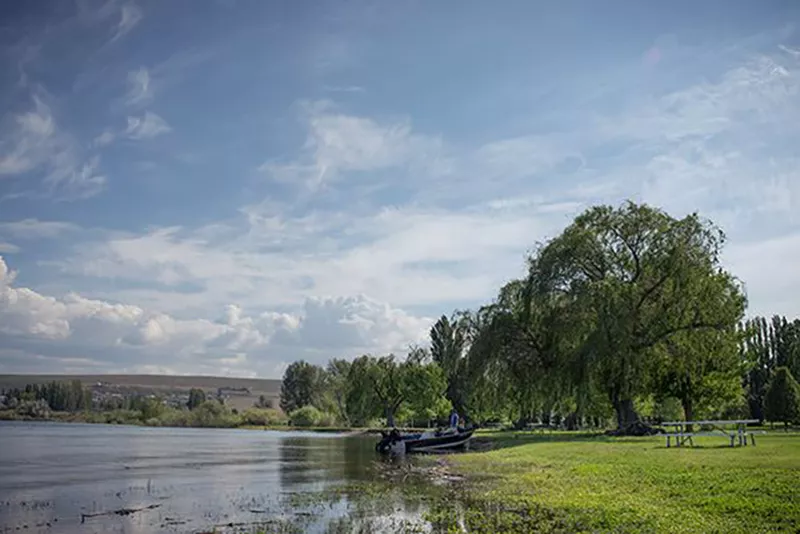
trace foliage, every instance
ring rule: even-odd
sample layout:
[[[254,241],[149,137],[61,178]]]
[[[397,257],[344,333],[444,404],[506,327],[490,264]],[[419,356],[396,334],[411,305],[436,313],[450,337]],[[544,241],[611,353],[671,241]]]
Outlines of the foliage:
[[[193,410],[206,402],[206,396],[204,391],[200,389],[196,388],[191,388],[189,392],[189,397],[187,402],[187,406],[189,410]]]
[[[677,333],[656,349],[655,376],[655,392],[660,397],[676,397],[681,403],[686,421],[695,420],[697,412],[708,415],[736,401],[741,395],[741,369],[738,347],[739,339],[735,329]]]
[[[343,359],[331,359],[324,374],[324,391],[321,396],[324,411],[334,414],[338,420],[344,423],[348,423],[347,400],[347,395],[349,387],[348,380],[350,369],[350,362]]]
[[[304,406],[320,404],[319,394],[324,383],[324,374],[321,368],[301,360],[289,365],[284,374],[281,386],[280,407],[286,414]]]
[[[765,397],[764,407],[767,418],[771,421],[783,422],[786,425],[791,422],[800,420],[800,387],[787,367],[778,367],[775,371],[774,375],[770,381]]]
[[[446,391],[445,395],[455,409],[461,413],[465,413],[467,398],[466,360],[463,356],[466,342],[464,329],[465,325],[449,319],[443,314],[430,330],[430,356],[443,372],[446,383]]]
[[[241,424],[245,425],[270,426],[286,424],[287,420],[287,417],[277,410],[269,408],[250,408],[241,414]]]
[[[323,412],[311,405],[307,405],[296,409],[289,413],[289,421],[291,426],[306,427],[321,426],[324,416]]]
[[[41,398],[36,400],[25,400],[20,402],[16,409],[16,413],[22,417],[38,419],[45,419],[50,418],[51,410],[47,402]]]
[[[74,412],[87,410],[92,407],[91,392],[84,388],[79,380],[70,381],[55,381],[43,384],[28,384],[22,389],[13,389],[5,393],[10,398],[19,401],[32,401],[43,400],[53,411],[64,412]]]
[[[446,419],[452,406],[451,401],[443,395],[449,386],[445,377],[445,373],[437,363],[419,364],[412,361],[404,363],[404,392],[410,418],[415,421],[419,421],[426,425],[433,419]]]
[[[800,319],[789,321],[784,317],[775,315],[769,321],[764,317],[755,317],[740,325],[740,332],[743,338],[740,348],[740,352],[743,363],[747,368],[744,377],[744,382],[747,389],[747,399],[750,409],[750,417],[764,421],[764,399],[769,381],[776,367],[785,366],[793,376],[800,376]]]
[[[719,256],[725,238],[720,229],[694,214],[677,220],[659,210],[630,202],[617,209],[606,206],[592,208],[577,217],[574,223],[531,258],[530,285],[550,302],[563,307],[583,319],[572,334],[578,336],[583,366],[607,395],[617,414],[618,427],[622,428],[639,419],[632,406],[634,398],[649,391],[650,378],[659,365],[655,354],[682,334],[713,332],[732,332],[744,313],[745,299],[737,281],[719,266]]]

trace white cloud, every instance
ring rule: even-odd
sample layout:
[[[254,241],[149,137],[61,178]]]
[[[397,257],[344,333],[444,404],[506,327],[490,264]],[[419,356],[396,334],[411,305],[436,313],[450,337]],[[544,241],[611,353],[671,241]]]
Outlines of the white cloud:
[[[500,208],[481,206],[460,214],[438,209],[406,208],[360,212],[318,212],[291,219],[257,205],[243,209],[244,221],[203,229],[161,228],[137,235],[117,235],[101,241],[80,242],[73,255],[58,263],[64,271],[74,274],[177,288],[189,284],[197,290],[189,295],[169,290],[161,294],[150,289],[126,291],[124,300],[184,313],[200,309],[203,302],[217,307],[236,300],[250,306],[300,306],[307,298],[321,294],[345,298],[361,293],[396,306],[446,306],[490,298],[501,282],[520,273],[526,251],[539,240],[552,233],[583,205],[567,196],[562,204],[532,200],[524,205]]]
[[[99,156],[95,156],[77,168],[73,169],[67,174],[63,176],[59,175],[57,178],[52,175],[48,178],[48,182],[64,191],[61,197],[64,200],[71,200],[88,198],[100,193],[105,187],[107,180],[106,176],[98,173],[99,163]]]
[[[53,238],[68,232],[79,230],[79,226],[72,223],[60,221],[43,221],[32,218],[10,222],[0,222],[0,235],[5,235],[20,239],[28,239]]]
[[[40,98],[34,97],[34,109],[14,117],[14,126],[3,135],[0,160],[0,175],[16,175],[32,170],[47,163],[52,156],[52,152],[59,149],[60,142],[56,138],[56,125],[50,109]]]
[[[96,172],[99,162],[96,157],[84,162],[79,146],[69,133],[60,129],[57,124],[50,107],[39,96],[33,96],[33,110],[15,116],[12,126],[0,132],[0,176],[25,177],[31,173],[38,172],[44,175],[43,183],[52,195],[64,199],[85,198],[99,193],[105,185],[105,179]]]
[[[347,172],[362,172],[401,167],[429,171],[437,168],[442,157],[442,144],[438,138],[411,133],[410,121],[404,120],[379,122],[372,119],[337,113],[327,101],[308,104],[306,111],[309,131],[305,146],[305,154],[297,161],[286,164],[270,161],[261,166],[261,170],[267,172],[278,180],[299,183],[315,187],[325,182],[333,182]]]
[[[149,72],[146,68],[142,67],[134,71],[128,72],[128,81],[129,89],[126,95],[125,100],[126,105],[131,106],[136,106],[148,103],[153,99],[153,89]]]
[[[15,276],[0,256],[0,332],[5,344],[20,340],[37,349],[28,352],[47,356],[47,351],[55,351],[57,357],[72,353],[90,363],[93,353],[104,352],[109,360],[109,371],[133,365],[160,365],[179,371],[191,370],[219,373],[221,368],[235,374],[263,374],[265,369],[271,371],[278,361],[303,358],[323,364],[331,356],[356,357],[361,351],[378,353],[403,350],[409,342],[421,340],[430,324],[429,319],[412,317],[401,311],[362,296],[345,299],[310,299],[301,315],[272,312],[247,315],[239,306],[229,305],[220,320],[182,319],[132,305],[115,304],[70,293],[62,298],[46,296],[28,288],[14,286]],[[0,350],[0,370],[9,365]]]
[[[118,132],[108,129],[93,139],[93,144],[97,147],[102,147],[113,143],[118,137],[122,137],[134,140],[141,140],[153,138],[170,132],[172,129],[166,121],[158,115],[147,110],[141,117],[131,116],[127,116],[127,127],[123,130]]]
[[[112,143],[116,137],[116,135],[113,131],[107,130],[96,137],[93,142],[96,147],[102,147],[108,145]]]
[[[758,241],[731,244],[723,257],[734,273],[744,281],[749,297],[749,314],[754,315],[770,316],[777,314],[795,317],[800,316],[800,308],[798,304],[798,287],[800,287],[800,251],[800,232]]]
[[[789,47],[785,45],[779,45],[779,49],[795,58],[800,59],[800,49]]]
[[[0,241],[0,253],[16,253],[20,251],[20,247],[12,243]]]
[[[127,120],[128,124],[126,129],[123,134],[131,139],[138,140],[152,138],[170,132],[172,128],[162,118],[153,112],[147,111],[141,118],[129,116]]]
[[[114,34],[109,42],[113,42],[123,37],[127,34],[140,22],[143,17],[142,11],[135,3],[127,3],[120,7],[120,19],[114,30]]]

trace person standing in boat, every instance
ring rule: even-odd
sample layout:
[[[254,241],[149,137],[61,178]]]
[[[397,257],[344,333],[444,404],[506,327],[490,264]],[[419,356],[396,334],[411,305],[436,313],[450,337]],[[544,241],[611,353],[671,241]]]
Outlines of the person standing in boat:
[[[451,429],[457,429],[459,421],[459,415],[455,409],[456,408],[453,408],[450,415],[449,420],[449,425]]]

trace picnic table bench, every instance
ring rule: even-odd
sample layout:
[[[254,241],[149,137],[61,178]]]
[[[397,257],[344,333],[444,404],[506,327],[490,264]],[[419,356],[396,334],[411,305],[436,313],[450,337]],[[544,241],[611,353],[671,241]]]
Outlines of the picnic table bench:
[[[661,423],[661,426],[675,428],[673,432],[665,434],[667,447],[671,447],[671,438],[675,438],[676,446],[681,447],[688,441],[693,446],[692,438],[696,436],[711,435],[716,436],[725,435],[730,441],[730,446],[734,447],[737,440],[739,446],[747,446],[747,437],[749,436],[751,440],[751,444],[755,447],[755,441],[754,434],[758,433],[763,435],[764,431],[748,431],[745,425],[759,422],[759,420],[713,420],[691,421],[678,421]],[[710,431],[688,431],[687,427],[691,425],[710,427]]]

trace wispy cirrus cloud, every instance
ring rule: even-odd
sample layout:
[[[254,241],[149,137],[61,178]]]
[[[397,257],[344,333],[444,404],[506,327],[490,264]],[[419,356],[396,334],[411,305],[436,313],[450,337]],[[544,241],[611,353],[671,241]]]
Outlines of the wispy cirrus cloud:
[[[94,138],[93,145],[97,147],[101,147],[109,145],[119,138],[125,138],[137,141],[149,139],[171,132],[173,130],[166,121],[157,114],[147,110],[142,116],[127,116],[127,127],[121,130],[116,131],[109,129],[106,130]]]
[[[171,128],[167,122],[158,115],[152,112],[148,111],[141,117],[128,117],[127,121],[128,125],[123,134],[127,137],[134,140],[149,139],[170,132]]]
[[[60,221],[45,221],[33,218],[14,221],[0,222],[0,235],[24,240],[31,239],[50,239],[61,236],[64,234],[77,231],[81,229],[78,225],[68,222]]]
[[[444,159],[441,140],[437,137],[413,133],[410,122],[406,119],[378,121],[371,118],[354,116],[337,111],[330,102],[324,101],[305,104],[303,118],[308,127],[308,134],[304,147],[304,153],[298,160],[288,163],[268,161],[258,169],[279,181],[290,182],[315,188],[326,182],[334,182],[346,173],[354,174],[393,168],[413,168],[425,172],[435,170],[437,163]]]
[[[119,14],[119,21],[115,28],[110,41],[112,43],[120,39],[129,33],[143,18],[143,13],[140,7],[133,3],[127,3],[121,6]]]
[[[13,116],[13,121],[0,134],[0,147],[5,149],[0,157],[0,174],[28,182],[26,189],[67,200],[90,197],[99,193],[105,185],[105,177],[98,174],[99,158],[95,156],[85,160],[81,148],[73,135],[59,127],[50,107],[41,97],[33,95],[33,109]],[[42,178],[38,183],[30,183],[37,178]]]
[[[124,99],[127,106],[138,106],[146,104],[152,101],[154,94],[149,71],[146,68],[142,67],[128,73],[128,91]]]

